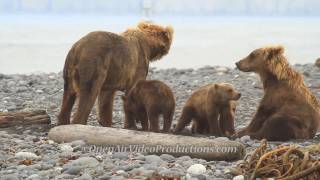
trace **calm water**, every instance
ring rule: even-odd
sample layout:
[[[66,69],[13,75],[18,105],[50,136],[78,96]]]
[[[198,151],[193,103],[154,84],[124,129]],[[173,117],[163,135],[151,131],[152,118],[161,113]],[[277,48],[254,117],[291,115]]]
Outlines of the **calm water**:
[[[175,30],[173,45],[169,55],[165,57],[160,61],[154,63],[151,65],[160,68],[197,68],[206,65],[217,65],[233,67],[235,61],[245,56],[252,50],[258,47],[270,44],[283,44],[286,48],[286,54],[291,63],[313,63],[316,59],[320,57],[320,18],[251,18],[217,17],[213,18],[203,17],[201,18],[179,17],[173,18],[155,18],[154,21],[165,24],[171,24]],[[29,15],[3,16],[0,16],[0,73],[10,74],[15,73],[52,72],[57,72],[62,70],[66,54],[73,43],[86,34],[91,31],[98,30],[104,30],[116,32],[121,32],[126,28],[134,25],[141,20],[139,17],[114,17],[92,16],[39,16]]]

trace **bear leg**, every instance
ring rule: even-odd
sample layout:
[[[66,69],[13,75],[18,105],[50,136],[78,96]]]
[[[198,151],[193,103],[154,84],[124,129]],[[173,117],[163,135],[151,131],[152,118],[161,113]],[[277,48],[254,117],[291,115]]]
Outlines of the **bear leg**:
[[[144,131],[148,131],[149,129],[149,123],[147,115],[148,114],[144,111],[145,112],[139,112],[138,119],[140,120],[143,132]]]
[[[287,141],[291,139],[298,138],[306,138],[304,137],[296,137],[296,134],[301,134],[299,135],[303,136],[301,124],[297,120],[282,116],[278,115],[274,115],[267,119],[260,130],[257,132],[252,133],[248,133],[251,138],[258,139],[262,139],[264,138],[270,141]]]
[[[150,124],[150,128],[149,130],[153,132],[158,132],[160,131],[159,124],[159,114],[150,112],[149,114],[148,112],[148,117]]]
[[[163,132],[169,132],[169,131],[171,127],[172,122],[174,114],[174,110],[171,110],[163,114],[163,121],[164,119],[163,128]]]
[[[98,121],[101,126],[107,127],[111,127],[112,123],[112,118],[113,104],[115,93],[115,91],[113,90],[101,90],[98,98],[99,114],[99,119]]]
[[[70,120],[71,112],[75,102],[76,98],[76,93],[70,89],[66,88],[65,87],[64,91],[62,104],[60,114],[58,116],[58,125],[63,125],[70,124]]]
[[[190,123],[193,118],[193,113],[191,112],[193,112],[191,107],[184,107],[182,113],[182,114],[174,131],[174,133],[176,133],[182,131],[185,127],[186,125]]]

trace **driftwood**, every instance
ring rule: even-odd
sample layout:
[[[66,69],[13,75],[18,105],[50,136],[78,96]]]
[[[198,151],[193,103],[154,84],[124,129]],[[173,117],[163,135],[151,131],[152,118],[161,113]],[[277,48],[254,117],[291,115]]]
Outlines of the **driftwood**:
[[[245,148],[241,143],[230,141],[226,141],[203,138],[159,133],[147,132],[113,128],[82,125],[77,125],[68,125],[58,126],[51,129],[48,134],[49,138],[59,143],[66,142],[70,142],[76,140],[83,140],[87,142],[87,144],[94,145],[92,150],[102,149],[110,151],[123,151],[126,147],[125,151],[129,151],[141,152],[149,154],[170,154],[174,156],[182,156],[187,155],[194,158],[199,158],[209,160],[223,160],[227,161],[234,160],[238,160],[243,158],[245,154]]]
[[[49,124],[51,123],[50,118],[46,112],[45,110],[33,110],[35,111],[25,112],[0,112],[0,128],[3,128],[17,125],[21,125],[40,124]]]

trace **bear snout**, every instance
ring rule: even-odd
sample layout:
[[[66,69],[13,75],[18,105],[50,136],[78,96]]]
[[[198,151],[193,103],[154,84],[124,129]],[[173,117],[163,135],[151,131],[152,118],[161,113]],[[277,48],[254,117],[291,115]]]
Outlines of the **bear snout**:
[[[235,64],[238,69],[239,69],[239,66],[240,62],[236,62]]]
[[[239,100],[241,97],[241,93],[237,93],[234,100]]]

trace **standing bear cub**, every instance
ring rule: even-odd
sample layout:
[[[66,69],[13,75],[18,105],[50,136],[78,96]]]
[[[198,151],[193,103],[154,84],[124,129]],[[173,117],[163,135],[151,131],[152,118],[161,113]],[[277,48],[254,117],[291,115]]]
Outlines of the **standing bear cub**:
[[[171,90],[167,85],[160,81],[154,80],[139,80],[136,84],[127,94],[126,96],[123,96],[125,116],[125,128],[136,129],[136,122],[140,121],[144,131],[148,131],[159,132],[159,117],[162,113],[164,122],[163,123],[163,132],[168,132],[170,129],[174,113],[175,107],[175,99],[173,94]]]
[[[182,131],[186,125],[190,123],[193,119],[192,131],[196,133],[200,133],[204,134],[209,133],[210,135],[221,136],[230,136],[235,132],[234,127],[234,119],[235,101],[241,97],[241,94],[237,92],[231,84],[225,83],[221,83],[217,84],[210,84],[202,87],[193,93],[186,103],[183,109],[182,114],[174,131],[176,133]]]

